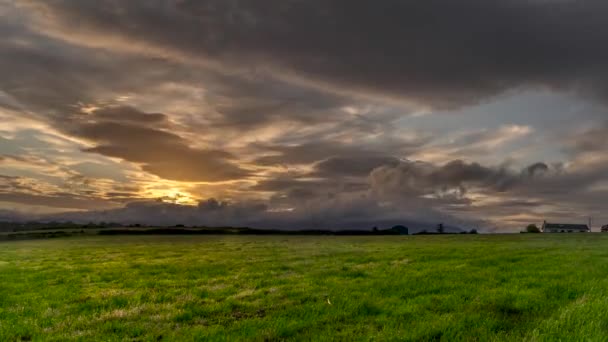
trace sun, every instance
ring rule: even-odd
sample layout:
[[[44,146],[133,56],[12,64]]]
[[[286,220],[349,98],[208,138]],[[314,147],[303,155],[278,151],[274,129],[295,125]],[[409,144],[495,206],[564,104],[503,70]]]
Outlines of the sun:
[[[162,196],[159,197],[162,202],[183,205],[195,205],[199,202],[188,193],[179,191],[171,191]]]
[[[183,189],[172,187],[170,188],[163,186],[146,189],[142,195],[147,198],[154,199],[167,203],[183,205],[196,205],[199,199],[187,191],[184,191]]]

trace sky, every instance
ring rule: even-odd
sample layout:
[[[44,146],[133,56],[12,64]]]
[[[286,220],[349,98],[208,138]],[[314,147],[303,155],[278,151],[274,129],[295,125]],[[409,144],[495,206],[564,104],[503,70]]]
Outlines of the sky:
[[[601,0],[460,0],[365,1],[353,0],[0,0],[0,187],[0,220],[46,219],[154,224],[232,225],[288,229],[316,228],[361,229],[403,223],[413,226],[447,225],[493,232],[519,231],[529,223],[554,222],[608,224],[608,139],[604,138],[608,125],[608,2]]]

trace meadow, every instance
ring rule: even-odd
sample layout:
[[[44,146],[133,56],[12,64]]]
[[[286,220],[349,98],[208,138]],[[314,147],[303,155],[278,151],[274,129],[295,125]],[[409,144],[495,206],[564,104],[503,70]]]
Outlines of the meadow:
[[[27,340],[105,340],[153,341],[162,340],[268,340],[529,341],[608,341],[608,234],[514,234],[508,235],[383,236],[354,237],[334,236],[92,236],[0,242],[0,341]]]

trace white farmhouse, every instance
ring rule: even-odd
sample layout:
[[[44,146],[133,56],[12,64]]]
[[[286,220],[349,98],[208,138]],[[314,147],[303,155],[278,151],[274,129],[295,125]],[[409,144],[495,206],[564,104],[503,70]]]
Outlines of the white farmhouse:
[[[541,231],[544,233],[562,233],[585,232],[590,232],[590,227],[586,224],[573,224],[553,223],[549,223],[545,221],[542,226]]]

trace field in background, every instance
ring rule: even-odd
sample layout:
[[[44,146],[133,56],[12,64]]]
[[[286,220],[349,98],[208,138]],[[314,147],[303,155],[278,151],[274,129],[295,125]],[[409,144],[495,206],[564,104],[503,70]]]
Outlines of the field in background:
[[[569,234],[563,235],[515,234],[510,235],[390,236],[385,237],[281,236],[93,236],[0,243],[0,340],[118,340],[230,340],[243,339],[266,340],[302,339],[329,340],[498,340],[529,341],[558,340],[605,340],[608,335],[608,234]]]

